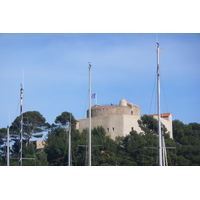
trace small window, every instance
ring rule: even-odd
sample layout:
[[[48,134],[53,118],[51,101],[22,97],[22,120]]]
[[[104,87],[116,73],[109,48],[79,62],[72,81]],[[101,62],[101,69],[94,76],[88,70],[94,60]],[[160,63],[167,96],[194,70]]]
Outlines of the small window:
[[[131,127],[132,132],[134,129],[134,127]]]
[[[114,131],[114,127],[112,127],[113,132]]]
[[[131,115],[133,115],[133,111],[131,111]]]
[[[107,131],[109,131],[109,128],[107,128]]]

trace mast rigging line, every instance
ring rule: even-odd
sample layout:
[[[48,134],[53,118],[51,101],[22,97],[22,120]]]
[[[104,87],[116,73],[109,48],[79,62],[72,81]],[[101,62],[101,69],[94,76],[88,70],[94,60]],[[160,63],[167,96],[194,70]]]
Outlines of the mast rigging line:
[[[151,99],[149,111],[149,114],[151,114],[152,103],[154,96],[155,87],[156,79],[156,72],[155,74],[154,82],[153,89]]]
[[[169,113],[168,105],[166,95],[164,84],[162,76],[162,72],[160,68],[159,67],[160,81],[162,89],[162,94],[164,95],[161,95],[161,99],[162,98],[162,96],[165,101],[166,110],[168,110],[165,112]],[[155,92],[155,87],[156,77],[157,71],[156,69],[155,75],[153,89],[152,93],[150,106],[149,110],[149,114],[151,114],[152,107],[152,103],[154,98]],[[158,52],[161,53],[163,52]]]
[[[166,97],[165,92],[164,86],[162,78],[160,79],[161,81],[161,85],[164,97],[167,111],[168,114],[169,112],[169,111]],[[162,76],[161,75],[161,77],[162,77]]]

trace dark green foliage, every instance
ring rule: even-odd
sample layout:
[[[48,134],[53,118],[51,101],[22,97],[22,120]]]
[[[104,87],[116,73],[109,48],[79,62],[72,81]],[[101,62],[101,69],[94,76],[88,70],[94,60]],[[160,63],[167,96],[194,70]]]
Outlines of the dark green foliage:
[[[150,116],[142,116],[138,122],[141,128],[145,134],[139,134],[135,131],[129,133],[131,134],[124,137],[117,137],[116,140],[119,149],[120,149],[119,153],[123,156],[129,155],[129,157],[135,161],[139,165],[158,165],[158,140],[156,130],[157,132],[157,121]],[[164,126],[165,137],[165,141],[166,147],[176,147],[173,149],[167,149],[168,165],[177,166],[196,165],[200,165],[200,124],[196,123],[191,123],[188,125],[186,125],[181,122],[177,120],[173,120],[173,126],[174,140],[170,138],[165,127]]]
[[[106,164],[112,165],[116,165],[116,163],[112,161],[113,162],[108,162],[110,157],[110,159],[116,157],[117,149],[116,142],[111,139],[110,137],[106,136],[106,134],[105,130],[102,126],[98,126],[98,127],[93,129],[92,132],[92,154],[93,152],[92,159],[92,165],[97,165],[95,166],[104,165],[107,161],[108,163]],[[102,145],[100,146],[94,146],[96,145]]]
[[[33,136],[36,137],[41,137],[44,135],[42,134],[37,135],[40,133],[49,128],[50,128],[50,126],[47,122],[46,124],[46,120],[39,112],[35,111],[29,111],[23,114],[23,137],[25,138],[26,142],[26,147],[29,143],[29,141]],[[14,121],[12,124],[10,128],[11,134],[15,134],[18,135],[20,131],[20,117],[18,116]]]
[[[67,112],[63,112],[62,114],[56,117],[55,122],[57,124],[60,126],[62,126],[66,128],[69,127],[70,123],[71,120],[71,127],[72,131],[74,131],[76,127],[76,121],[74,117],[71,113]]]
[[[47,166],[48,164],[47,159],[47,155],[42,151],[37,151],[36,148],[35,144],[32,142],[30,142],[28,146],[23,145],[22,157],[23,157],[22,161],[22,165],[25,166]],[[18,166],[19,164],[19,157],[18,150],[15,151],[14,150],[10,158],[10,165],[13,166]],[[13,144],[13,148],[14,148],[18,149],[19,143],[20,142],[15,142],[14,146]]]
[[[44,151],[40,151],[36,153],[36,159],[37,157],[36,164],[38,166],[48,166],[47,155]]]
[[[0,131],[0,145],[4,144],[3,143],[3,139],[7,133],[7,129],[5,128],[1,128]]]
[[[46,155],[47,153],[47,159],[51,166],[52,165],[66,165],[68,152],[68,143],[67,134],[64,128],[60,127],[58,127],[54,129],[53,128],[51,132],[49,132],[48,137],[46,141],[45,150]]]
[[[157,134],[158,130],[158,123],[156,119],[152,116],[147,115],[143,115],[140,120],[138,120],[139,127],[141,128],[144,133],[146,133]]]
[[[47,159],[50,165],[68,165],[68,134],[62,127],[57,127],[50,132],[46,141],[45,152],[47,155]],[[116,143],[110,137],[106,136],[106,133],[103,127],[97,127],[92,130],[92,165],[97,166],[106,164],[108,157],[112,157],[115,156],[117,149]],[[71,132],[71,156],[72,158],[71,165],[78,166],[83,166],[87,165],[88,161],[88,129],[84,129],[81,133],[79,131],[75,130]],[[112,165],[116,162],[111,161],[107,164]]]
[[[178,164],[181,165],[200,165],[200,124],[196,123],[191,123],[187,125],[178,120],[174,120],[173,123],[173,131],[174,139],[177,144],[177,152],[178,158],[177,156]]]
[[[143,133],[137,133],[136,131],[132,131],[127,135],[122,137],[118,137],[114,140],[107,136],[105,130],[102,126],[95,127],[92,131],[92,166],[154,166],[158,165],[158,137],[157,133],[158,125],[158,121],[151,116],[143,115],[138,122],[140,127],[143,131]],[[70,113],[64,112],[56,118],[55,123],[50,126],[40,114],[35,112],[27,112],[30,119],[28,121],[24,121],[25,126],[24,127],[25,140],[23,140],[23,166],[68,166],[68,138],[70,123]],[[167,158],[169,166],[200,166],[200,124],[196,123],[191,123],[187,125],[178,120],[173,120],[173,135],[174,139],[170,138],[166,128],[163,126],[166,147],[176,147],[173,149],[167,149]],[[76,121],[72,114],[71,117],[71,165],[76,166],[84,166],[88,164],[88,129],[85,129],[81,132],[76,129]],[[46,144],[43,151],[37,151],[36,148],[35,143],[29,142],[30,136],[32,136],[47,128],[51,128],[46,139]],[[14,166],[18,166],[19,139],[15,138],[15,142],[12,148],[10,159],[10,165]],[[11,135],[15,134],[19,134],[19,119],[16,119],[13,123],[10,131]],[[6,151],[6,145],[1,147],[0,165],[6,165],[6,159],[5,155]],[[0,131],[0,142],[5,140],[7,129],[3,128]],[[34,116],[38,116],[37,120]]]
[[[139,121],[138,119],[138,124],[141,129],[142,129],[145,134],[149,133],[154,134],[156,134],[157,136],[158,132],[158,120],[156,120],[153,116],[147,115],[143,115]],[[162,125],[162,129],[165,135],[167,132],[167,130],[165,126],[164,125],[163,123]]]

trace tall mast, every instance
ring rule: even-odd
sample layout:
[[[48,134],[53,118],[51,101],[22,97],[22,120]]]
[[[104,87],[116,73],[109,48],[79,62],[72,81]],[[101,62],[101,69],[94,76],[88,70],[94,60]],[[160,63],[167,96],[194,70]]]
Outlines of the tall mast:
[[[91,88],[91,67],[92,67],[90,63],[89,64],[89,130],[88,145],[88,166],[91,166],[91,95],[92,97]]]
[[[165,143],[164,136],[164,132],[162,127],[162,148],[163,162],[163,166],[168,166],[167,159],[167,155]]]
[[[23,115],[22,110],[23,96],[23,87],[21,84],[20,95],[20,144],[19,142],[20,147],[19,152],[19,166],[22,166],[22,144],[23,130]]]
[[[155,43],[157,44],[157,98],[158,114],[158,129],[159,145],[159,166],[163,166],[163,158],[162,149],[163,151],[162,144],[162,139],[161,126],[160,111],[160,73],[159,58],[160,49],[159,48],[159,43]]]
[[[70,114],[70,122],[69,133],[68,144],[69,142],[68,147],[68,166],[72,165],[71,164],[71,112]]]
[[[10,149],[9,136],[9,126],[7,126],[7,166],[9,166],[9,165],[10,157],[9,159],[10,153]]]

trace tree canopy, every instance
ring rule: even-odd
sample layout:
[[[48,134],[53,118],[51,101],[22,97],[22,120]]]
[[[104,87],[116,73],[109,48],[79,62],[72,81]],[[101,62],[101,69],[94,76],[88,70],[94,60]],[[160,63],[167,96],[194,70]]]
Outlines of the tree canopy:
[[[44,131],[49,128],[50,128],[50,124],[46,123],[46,119],[37,111],[28,111],[23,114],[23,137],[24,137],[26,141],[26,145],[28,145],[31,138],[32,137],[41,137],[44,135],[42,134],[38,134]],[[20,117],[18,116],[14,121],[11,126],[10,129],[13,134],[19,134],[20,130]]]
[[[56,117],[55,122],[57,124],[66,128],[67,126],[68,128],[71,122],[71,129],[74,130],[75,130],[76,126],[76,121],[72,113],[67,112],[63,112],[62,114]]]
[[[88,164],[88,128],[81,131],[76,130],[76,121],[72,113],[64,112],[55,118],[55,124],[49,125],[44,117],[38,111],[30,111],[24,114],[24,127],[23,132],[24,136],[23,145],[23,158],[29,158],[23,160],[23,165],[36,165],[45,166],[49,165],[60,166],[68,166],[68,138],[70,123],[71,121],[71,165],[76,166],[83,166]],[[156,119],[151,116],[143,115],[138,123],[143,132],[139,133],[133,130],[128,135],[121,137],[119,136],[114,140],[107,136],[105,130],[101,125],[92,129],[92,166],[154,166],[158,165],[158,137],[157,130],[158,124]],[[178,120],[173,120],[173,135],[174,139],[170,138],[166,128],[163,127],[166,147],[176,147],[173,149],[166,149],[167,153],[168,165],[173,166],[185,166],[200,165],[200,124],[196,123],[185,124]],[[19,138],[15,136],[19,135],[19,117],[17,117],[12,124],[10,133],[14,144],[11,148],[10,155],[11,159],[10,161],[11,165],[18,165]],[[0,131],[0,165],[6,165],[6,145],[5,145],[7,129],[3,127]],[[36,143],[30,142],[30,138],[41,135],[45,129],[49,131],[46,137],[44,149],[40,150],[36,148]]]
[[[141,116],[140,120],[138,120],[138,124],[139,126],[146,135],[148,133],[155,134],[157,135],[158,133],[158,120],[157,120],[152,116],[148,115],[145,115]],[[161,123],[162,127],[162,129],[165,135],[167,132],[167,130],[164,124]]]

